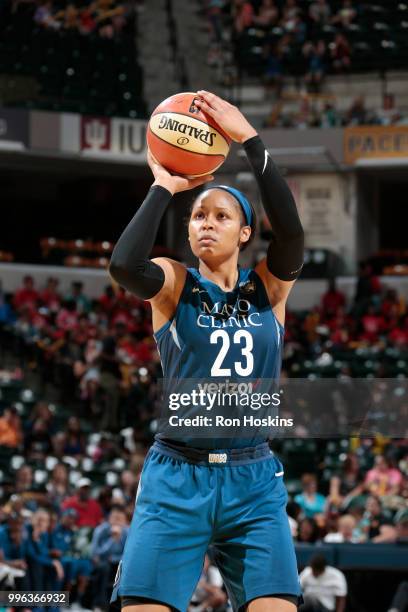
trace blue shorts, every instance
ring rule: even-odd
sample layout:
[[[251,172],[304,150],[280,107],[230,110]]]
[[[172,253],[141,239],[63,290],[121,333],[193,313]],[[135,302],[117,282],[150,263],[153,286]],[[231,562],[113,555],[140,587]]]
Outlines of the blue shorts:
[[[265,443],[249,449],[226,449],[214,451],[191,449],[180,451],[161,442],[155,442],[148,454],[143,468],[131,526],[115,581],[111,603],[121,596],[135,596],[155,600],[181,612],[185,612],[201,574],[205,554],[210,548],[223,578],[234,610],[243,610],[250,600],[263,596],[284,594],[301,596],[295,553],[286,511],[287,493],[283,480],[283,466]]]

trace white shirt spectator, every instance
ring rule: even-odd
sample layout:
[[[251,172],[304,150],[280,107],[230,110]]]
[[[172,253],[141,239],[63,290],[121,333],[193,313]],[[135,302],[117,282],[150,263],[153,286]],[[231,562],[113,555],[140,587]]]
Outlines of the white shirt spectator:
[[[326,566],[325,570],[318,576],[314,576],[311,568],[307,567],[300,573],[300,583],[305,596],[310,595],[316,597],[323,606],[330,610],[336,610],[336,597],[343,597],[347,595],[347,583],[344,574],[339,570],[331,566]]]

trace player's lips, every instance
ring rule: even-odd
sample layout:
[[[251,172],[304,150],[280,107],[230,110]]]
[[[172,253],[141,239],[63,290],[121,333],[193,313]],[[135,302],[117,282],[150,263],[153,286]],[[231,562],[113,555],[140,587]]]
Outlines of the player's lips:
[[[198,241],[200,243],[207,243],[216,242],[216,240],[213,236],[207,235],[203,235],[205,236],[201,236]]]

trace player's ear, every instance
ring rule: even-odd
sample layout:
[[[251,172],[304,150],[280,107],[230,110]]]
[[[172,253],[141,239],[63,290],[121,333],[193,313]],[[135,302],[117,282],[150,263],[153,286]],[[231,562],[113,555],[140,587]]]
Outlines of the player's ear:
[[[240,233],[240,243],[241,245],[245,243],[250,239],[251,233],[252,231],[250,226],[245,226],[241,228]]]

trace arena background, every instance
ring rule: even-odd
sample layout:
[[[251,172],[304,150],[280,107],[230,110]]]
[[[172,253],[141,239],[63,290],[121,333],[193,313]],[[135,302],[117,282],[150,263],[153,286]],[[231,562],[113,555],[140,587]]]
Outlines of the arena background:
[[[39,520],[38,508],[46,508],[59,523],[63,509],[75,507],[78,481],[91,479],[91,495],[100,505],[69,526],[69,545],[55,553],[61,543],[51,535],[42,553],[79,560],[65,587],[82,608],[106,608],[121,543],[126,533],[143,458],[153,437],[158,397],[159,358],[151,339],[150,307],[112,286],[106,270],[113,244],[142,201],[152,181],[146,162],[146,125],[149,114],[163,98],[180,91],[212,90],[238,105],[260,133],[273,158],[287,178],[298,205],[306,236],[306,259],[303,273],[288,301],[283,375],[300,378],[406,378],[408,361],[408,260],[406,196],[408,183],[408,5],[393,0],[369,2],[311,1],[242,2],[167,0],[129,1],[2,0],[0,7],[0,174],[1,196],[0,248],[0,453],[1,589],[55,586],[46,570],[37,575],[32,569],[37,559],[22,542],[31,537],[30,524]],[[347,612],[387,612],[398,587],[407,580],[408,492],[407,412],[401,414],[400,437],[356,435],[326,439],[304,435],[271,443],[284,462],[299,569],[318,551],[345,573],[348,583]],[[235,146],[217,175],[219,182],[237,186],[247,194],[261,215],[258,236],[242,258],[243,265],[251,265],[265,253],[270,228],[262,215],[257,190],[240,147]],[[192,193],[176,196],[160,228],[154,254],[166,254],[193,265],[183,228]],[[108,563],[101,563],[100,553],[114,523],[121,533]],[[302,493],[317,486],[316,508],[305,508]],[[351,516],[352,530],[344,536],[339,518]],[[10,575],[18,567],[26,576]]]

